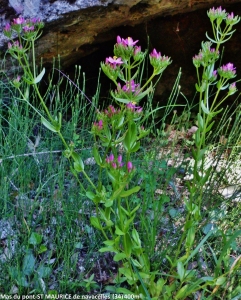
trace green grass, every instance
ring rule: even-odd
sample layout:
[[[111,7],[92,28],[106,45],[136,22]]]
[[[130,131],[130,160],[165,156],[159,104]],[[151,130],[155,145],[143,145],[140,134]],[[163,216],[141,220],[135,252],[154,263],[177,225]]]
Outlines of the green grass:
[[[113,255],[98,253],[103,238],[90,224],[90,217],[95,214],[95,206],[84,194],[70,170],[69,161],[63,154],[64,148],[56,135],[43,127],[37,113],[24,102],[20,101],[14,89],[8,84],[3,76],[0,82],[0,187],[0,223],[2,234],[0,253],[0,294],[31,294],[56,292],[60,293],[83,294],[105,293],[107,285],[112,285],[117,273],[118,264],[113,261]],[[179,94],[178,89],[180,72],[166,107],[155,110],[163,116],[158,122],[154,114],[150,114],[145,126],[152,126],[152,136],[147,138],[133,161],[136,168],[136,173],[133,179],[133,186],[140,185],[141,190],[129,199],[130,210],[140,203],[141,207],[137,213],[135,225],[140,235],[144,248],[151,260],[153,270],[160,270],[159,276],[166,276],[171,269],[167,258],[176,249],[183,225],[185,209],[184,198],[188,196],[184,176],[191,170],[188,161],[192,139],[176,138],[168,139],[166,123],[170,122],[177,136],[186,131],[195,123],[191,118],[190,107],[184,107],[181,115],[172,117]],[[196,247],[205,237],[212,226],[220,229],[199,250],[189,263],[197,276],[213,276],[219,256],[224,255],[222,270],[232,270],[232,265],[237,257],[241,255],[241,241],[240,236],[233,240],[226,253],[222,252],[234,231],[240,229],[241,200],[235,202],[232,198],[225,198],[219,191],[219,187],[232,184],[228,181],[230,171],[235,163],[240,165],[240,115],[237,110],[234,123],[230,124],[228,133],[226,125],[231,112],[226,112],[218,128],[208,140],[213,146],[212,154],[218,162],[225,157],[225,167],[218,172],[214,167],[210,176],[209,189],[204,193],[203,220],[200,225]],[[61,73],[58,82],[50,88],[45,95],[51,110],[63,114],[63,136],[69,141],[74,142],[84,161],[91,161],[93,140],[89,132],[91,124],[95,119],[95,111],[82,92],[68,81],[64,80],[61,86]],[[203,299],[237,299],[241,293],[240,286],[240,268],[230,273],[228,284],[211,296],[212,290],[207,287],[202,291],[196,293]],[[97,181],[98,175],[96,165],[86,164],[86,171],[93,181]],[[84,93],[85,79],[80,68],[76,67],[76,82],[83,82],[80,88]],[[98,108],[99,84],[96,93],[91,99]],[[219,138],[222,134],[228,138],[228,143],[220,145]],[[147,100],[146,109],[151,111],[152,96]],[[88,184],[80,174],[79,179],[87,189]],[[36,108],[35,95],[32,95],[32,103]],[[236,174],[237,187],[241,179]],[[228,150],[232,155],[224,157]]]

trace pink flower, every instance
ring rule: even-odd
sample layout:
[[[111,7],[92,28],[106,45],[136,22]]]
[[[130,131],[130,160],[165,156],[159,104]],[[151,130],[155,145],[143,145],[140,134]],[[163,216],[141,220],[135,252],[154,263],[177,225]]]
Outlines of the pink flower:
[[[236,71],[232,63],[227,63],[229,64],[224,65],[221,67],[219,68],[223,71],[228,72],[229,71],[234,73],[235,75]]]
[[[122,155],[119,155],[117,159],[119,166],[122,164]]]
[[[114,155],[111,153],[109,157],[109,159],[111,162],[114,161]]]
[[[229,20],[233,20],[234,18],[234,13],[232,12],[230,14],[229,13],[227,17]]]
[[[123,44],[123,39],[119,36],[117,36],[117,44]]]
[[[134,53],[134,55],[136,55],[140,53],[141,51],[141,46],[135,46]]]
[[[135,84],[134,80],[131,80],[129,84],[129,82],[125,85],[123,86],[122,90],[126,92],[137,92],[138,89],[139,91],[139,86],[140,86],[139,84]]]
[[[29,21],[34,24],[42,22],[41,21],[41,19],[39,18],[33,18]]]
[[[8,32],[11,31],[11,26],[8,22],[5,26],[4,31]]]
[[[102,130],[103,128],[103,120],[99,120],[99,122],[94,122],[94,126],[99,130]]]
[[[127,169],[129,173],[133,170],[133,166],[132,162],[128,161],[127,164]]]
[[[13,19],[13,24],[16,25],[20,25],[24,23],[25,23],[25,19],[24,18],[20,16],[21,17],[19,17],[15,19]]]
[[[150,54],[151,57],[158,59],[161,57],[161,53],[156,51],[155,47],[152,52]]]
[[[237,90],[236,86],[236,82],[235,82],[229,85],[229,95],[230,95],[234,94]]]
[[[227,14],[225,9],[223,10],[221,6],[216,9],[213,6],[213,8],[209,10],[207,14],[208,16],[212,21],[218,18],[224,19],[224,17],[225,19]]]
[[[141,113],[142,111],[142,107],[138,106],[137,107],[134,103],[130,102],[127,104],[126,105],[127,109],[131,110],[132,111],[137,113]]]
[[[125,45],[129,47],[133,47],[139,40],[134,41],[131,37],[126,38],[128,39],[123,40],[123,42]]]
[[[134,41],[131,37],[129,37],[126,39],[124,39],[119,36],[117,36],[117,44],[120,45],[131,47],[133,47],[139,40]]]
[[[34,31],[34,26],[31,26],[27,25],[23,27],[23,31],[26,32],[24,33]]]
[[[234,78],[236,73],[236,69],[232,63],[228,63],[228,64],[221,66],[219,70],[218,71],[219,75],[222,77],[229,79]]]
[[[120,57],[118,58],[114,56],[112,59],[112,57],[106,58],[106,63],[110,63],[110,64],[114,65],[114,66],[123,64],[123,62],[121,58]]]

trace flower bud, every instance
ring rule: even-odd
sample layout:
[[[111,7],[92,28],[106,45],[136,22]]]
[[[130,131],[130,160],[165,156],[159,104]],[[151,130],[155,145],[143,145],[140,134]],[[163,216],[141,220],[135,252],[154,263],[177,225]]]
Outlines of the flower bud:
[[[127,164],[127,169],[129,173],[133,170],[133,166],[132,162],[128,161]]]
[[[230,83],[229,88],[228,95],[233,95],[237,90],[236,86],[236,82],[235,82],[231,84]]]
[[[229,64],[224,65],[218,69],[218,72],[220,76],[224,78],[231,79],[235,77],[236,75],[236,69],[233,65],[232,63],[227,63]]]

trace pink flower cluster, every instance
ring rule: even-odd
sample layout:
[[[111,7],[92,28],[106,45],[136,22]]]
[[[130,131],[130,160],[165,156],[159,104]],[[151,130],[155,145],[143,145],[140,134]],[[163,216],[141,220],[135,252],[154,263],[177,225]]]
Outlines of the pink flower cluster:
[[[155,59],[160,60],[164,62],[165,61],[169,61],[170,59],[170,58],[164,55],[165,56],[161,56],[161,52],[157,52],[155,48],[154,48],[152,52],[150,53],[150,57]]]
[[[107,108],[107,109],[104,110],[105,115],[110,118],[114,115],[118,114],[120,111],[120,109],[116,110],[113,105],[109,105]]]
[[[134,95],[138,95],[140,91],[140,84],[135,84],[134,80],[132,79],[131,81],[126,83],[122,88],[120,83],[118,83],[117,88],[117,93],[119,93],[123,91],[123,92],[128,93],[134,93]]]
[[[110,165],[113,169],[119,169],[123,167],[124,165],[124,163],[122,161],[122,155],[119,155],[115,161],[115,159],[114,155],[111,153],[106,159],[106,163]],[[134,169],[133,165],[131,161],[128,161],[126,165],[128,173],[129,173],[134,170]]]
[[[99,120],[99,122],[94,122],[93,126],[98,130],[102,130],[103,128],[103,120]]]
[[[236,69],[233,65],[232,63],[227,63],[229,64],[224,65],[221,67],[219,68],[224,72],[232,72],[234,75],[236,73]]]
[[[136,45],[136,44],[139,40],[134,41],[131,37],[129,37],[126,39],[124,39],[119,36],[117,36],[117,44],[120,45],[124,46],[125,47],[132,47]],[[140,47],[137,48],[140,49]]]
[[[225,19],[227,15],[226,11],[224,8],[223,10],[221,6],[215,9],[214,7],[208,11],[207,16],[208,14],[208,16],[211,20],[215,20],[216,18],[220,18]]]
[[[205,66],[210,63],[218,59],[219,55],[219,51],[214,48],[211,48],[211,43],[209,42],[207,42],[202,44],[202,50],[200,50],[199,54],[194,56],[193,59],[193,63],[195,67],[199,67],[201,65]]]
[[[15,32],[21,33],[22,31],[25,33],[33,32],[37,29],[42,28],[44,25],[40,18],[34,18],[25,20],[22,16],[19,17],[12,20],[11,24],[9,23],[6,24],[3,31],[5,35],[6,36],[10,38],[11,38],[12,31],[17,31]]]
[[[115,55],[112,59],[112,57],[106,58],[105,63],[110,65],[111,67],[115,69],[116,67],[117,66],[123,64],[123,62],[121,58],[119,57],[118,59]]]
[[[21,44],[20,45],[19,41],[16,41],[12,43],[9,42],[8,45],[8,49],[13,49],[22,50],[23,48]]]
[[[227,25],[231,25],[232,26],[240,21],[240,17],[236,16],[235,17],[233,12],[232,12],[228,14],[224,8],[223,10],[221,6],[215,9],[213,6],[213,8],[209,10],[207,14],[211,21],[218,20],[220,25],[221,21],[225,19]]]
[[[218,72],[220,76],[228,79],[234,78],[236,75],[236,69],[232,63],[227,63],[229,64],[224,65],[219,68]]]
[[[123,167],[124,163],[122,161],[122,155],[120,155],[117,157],[117,161],[116,162],[113,154],[110,154],[106,159],[107,164],[110,164],[113,169],[115,169]]]
[[[131,111],[139,114],[140,113],[142,112],[143,108],[139,106],[136,106],[134,103],[130,102],[127,104],[126,103],[126,108]]]

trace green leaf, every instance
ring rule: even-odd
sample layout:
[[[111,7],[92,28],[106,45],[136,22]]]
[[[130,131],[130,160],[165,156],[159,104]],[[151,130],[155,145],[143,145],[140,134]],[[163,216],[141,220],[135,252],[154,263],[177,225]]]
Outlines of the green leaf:
[[[29,276],[30,275],[32,274],[34,270],[35,262],[36,261],[34,255],[33,256],[32,252],[30,252],[28,253],[24,256],[22,269],[24,274]]]
[[[82,160],[80,155],[78,153],[74,152],[72,152],[72,157],[74,160],[74,169],[78,172],[82,172],[84,169],[84,164]]]
[[[53,132],[57,132],[59,131],[58,128],[55,128],[57,127],[53,125],[49,122],[43,117],[41,117],[41,121],[44,126],[48,129]]]
[[[149,275],[148,273],[148,277],[146,277],[144,273],[142,272],[139,273],[135,265],[132,261],[132,260],[131,258],[132,265],[134,270],[137,275],[139,280],[140,280],[141,284],[142,287],[145,293],[145,299],[150,300],[151,300],[150,294],[149,293],[147,289],[145,284],[142,279],[145,278],[146,278],[148,279]]]
[[[33,232],[30,237],[28,242],[30,243],[28,244],[36,245],[40,244],[42,241],[42,235],[41,235],[37,233]]]
[[[124,236],[124,251],[126,254],[128,258],[130,258],[132,250],[132,243],[131,239],[129,235],[129,233],[126,233]]]
[[[131,291],[125,288],[120,287],[116,289],[116,293],[121,294],[135,295],[131,292]]]
[[[134,193],[136,193],[140,190],[140,186],[137,186],[131,189],[126,191],[122,191],[120,194],[120,197],[127,197]]]
[[[124,212],[126,216],[130,217],[132,213],[130,213],[125,209],[121,206],[121,211],[123,211]]]
[[[25,100],[27,100],[28,102],[29,96],[29,86],[27,86],[25,91],[24,96]]]
[[[93,155],[95,160],[97,164],[97,165],[101,166],[102,162],[102,161],[101,157],[96,146],[94,146],[93,149]]]
[[[27,281],[25,276],[20,276],[17,280],[19,286],[25,287],[29,287],[29,285],[28,281]]]
[[[117,253],[117,255],[116,253],[113,259],[113,260],[117,262],[126,258],[126,254],[124,253]]]
[[[93,216],[91,216],[90,219],[91,225],[96,228],[100,230],[102,229],[102,227],[98,218]]]
[[[179,213],[180,212],[176,209],[173,208],[169,209],[169,214],[172,218],[176,218]]]
[[[185,270],[184,266],[182,262],[178,261],[177,266],[177,270],[179,277],[180,281],[182,282],[185,276]]]
[[[140,142],[139,141],[133,145],[130,151],[132,153],[133,153],[139,150],[140,146]]]
[[[188,229],[186,241],[186,247],[191,247],[193,244],[195,236],[195,227],[191,227],[193,228]]]
[[[204,113],[208,115],[209,115],[210,112],[208,108],[205,106],[203,101],[201,101],[201,107]]]
[[[86,194],[87,198],[91,200],[95,200],[94,199],[96,195],[91,191],[87,191]]]
[[[205,129],[206,133],[210,131],[215,122],[214,120],[209,126]]]
[[[115,96],[115,95],[111,90],[110,94],[111,92],[111,95],[116,101],[127,104],[128,103],[132,100],[129,99],[119,98]]]
[[[222,276],[218,278],[217,279],[215,283],[216,285],[220,285],[220,286],[224,284],[226,281],[226,277]]]
[[[125,234],[116,224],[115,229],[116,227],[115,234],[120,235],[125,235]]]
[[[43,68],[43,69],[39,75],[34,79],[33,83],[35,83],[35,84],[39,82],[40,82],[43,77],[45,73],[45,68]]]
[[[214,229],[218,227],[217,226],[215,223],[209,223],[205,225],[202,229],[202,231],[205,235],[209,233],[207,232],[209,232]]]
[[[134,228],[132,231],[132,237],[135,243],[140,247],[141,247],[141,241],[138,233],[136,229]]]
[[[118,251],[112,246],[108,246],[110,247],[104,247],[99,249],[98,251],[102,253],[105,252],[111,252],[118,253]]]
[[[137,127],[135,123],[133,122],[129,124],[127,132],[123,141],[123,145],[126,151],[130,152],[132,148],[136,145],[137,135]]]
[[[52,271],[53,270],[49,267],[46,267],[42,265],[41,264],[37,270],[37,272],[40,278],[44,278],[50,276]]]
[[[38,254],[39,254],[43,253],[47,251],[47,247],[46,246],[42,244],[42,246],[41,244],[38,250]]]
[[[139,209],[140,205],[139,203],[130,213],[131,214],[128,213],[127,215],[129,216],[130,215],[131,216]]]
[[[175,299],[184,299],[186,296],[186,294],[189,290],[191,285],[190,284],[186,284],[188,285],[183,286],[178,292],[175,297]]]
[[[115,177],[111,172],[107,171],[107,174],[112,183],[116,183],[117,179]]]
[[[198,113],[197,117],[198,119],[198,128],[199,126],[201,130],[202,130],[204,126],[204,122],[202,117],[201,114]]]
[[[141,262],[139,262],[135,259],[132,258],[132,263],[137,267],[141,269],[144,267],[139,263]]]
[[[108,241],[104,241],[103,243],[108,246],[113,246],[115,243],[115,241],[111,240],[106,240]]]
[[[200,161],[205,153],[207,149],[207,147],[204,148],[199,150],[201,151],[198,152],[197,158],[196,156],[197,161]]]
[[[197,92],[200,92],[201,90],[198,84],[196,83],[195,85]]]

